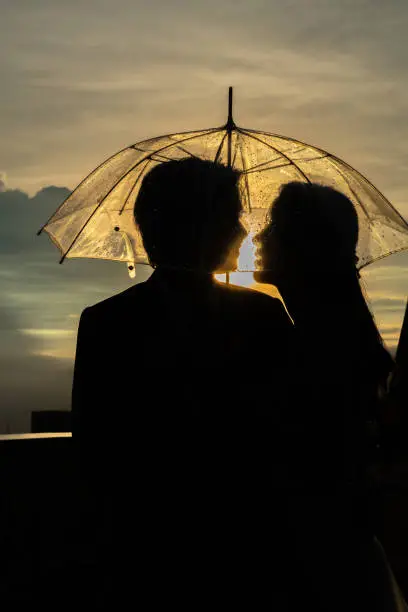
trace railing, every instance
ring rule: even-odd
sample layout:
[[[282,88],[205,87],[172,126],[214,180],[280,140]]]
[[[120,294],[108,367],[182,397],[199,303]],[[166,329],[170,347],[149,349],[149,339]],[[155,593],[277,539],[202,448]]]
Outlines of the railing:
[[[57,438],[72,438],[72,432],[51,432],[49,433],[45,432],[43,433],[27,433],[5,434],[0,434],[0,441],[30,440],[35,440]]]

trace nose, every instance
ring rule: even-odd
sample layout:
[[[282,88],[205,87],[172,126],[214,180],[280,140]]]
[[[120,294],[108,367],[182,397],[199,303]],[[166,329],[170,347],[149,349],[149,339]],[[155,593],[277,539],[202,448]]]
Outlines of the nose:
[[[265,231],[265,229],[264,229],[254,236],[253,241],[254,245],[259,246],[262,242],[264,237]]]

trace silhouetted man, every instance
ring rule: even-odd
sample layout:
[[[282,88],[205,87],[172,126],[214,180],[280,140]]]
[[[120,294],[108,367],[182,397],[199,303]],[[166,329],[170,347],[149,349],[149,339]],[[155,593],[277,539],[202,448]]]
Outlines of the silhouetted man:
[[[221,284],[214,279],[214,273],[234,268],[245,232],[240,222],[241,206],[237,172],[221,165],[196,159],[185,159],[156,165],[144,178],[135,205],[135,220],[141,232],[144,246],[154,271],[148,280],[83,311],[79,328],[73,391],[73,437],[80,449],[83,461],[93,478],[100,479],[118,503],[113,525],[125,524],[128,539],[129,522],[143,531],[145,548],[144,569],[152,567],[148,580],[155,576],[162,583],[167,575],[167,587],[180,590],[180,571],[192,585],[192,572],[201,558],[200,576],[208,570],[206,581],[214,586],[216,558],[231,550],[233,518],[221,510],[228,486],[246,473],[248,481],[256,482],[253,455],[260,431],[252,426],[257,418],[277,411],[291,347],[292,325],[280,301],[250,290]],[[223,535],[216,539],[220,551],[204,552],[205,542],[211,540],[216,522]],[[130,490],[140,501],[134,505],[123,497]],[[267,377],[268,400],[262,396],[262,381]],[[263,346],[268,347],[268,363],[262,367]],[[143,519],[135,518],[143,506]],[[270,391],[273,386],[277,392],[272,399]]]
[[[199,415],[203,421],[227,417],[233,419],[254,409],[242,401],[253,388],[256,369],[262,361],[262,346],[268,347],[268,372],[271,377],[274,368],[284,364],[290,345],[292,326],[282,304],[277,300],[250,290],[222,284],[214,280],[213,273],[234,268],[245,232],[240,222],[241,205],[238,186],[239,174],[230,168],[197,159],[186,159],[157,165],[144,179],[135,206],[135,218],[141,232],[144,246],[154,271],[148,280],[85,310],[82,314],[79,328],[73,392],[74,435],[85,447],[92,447],[99,435],[105,449],[116,436],[122,437],[130,428],[136,436],[135,428],[143,421],[156,422],[158,418],[173,421]]]

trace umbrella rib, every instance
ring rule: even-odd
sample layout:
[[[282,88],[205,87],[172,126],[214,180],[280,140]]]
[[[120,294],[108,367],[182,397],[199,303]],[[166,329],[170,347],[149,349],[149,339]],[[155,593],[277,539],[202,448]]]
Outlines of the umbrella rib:
[[[57,209],[49,220],[43,227],[41,231],[46,230],[49,223],[52,222],[53,217],[58,213],[58,211],[61,207],[60,205],[59,209]],[[66,218],[71,216],[74,213],[70,212],[68,212],[58,217],[58,221],[61,221]],[[92,205],[88,205],[81,208],[82,212],[83,211],[88,208],[92,208],[94,206]],[[72,194],[73,193],[69,194],[72,195]]]
[[[117,257],[101,257],[89,255],[85,259],[99,260],[110,261],[114,261],[128,263],[133,264],[131,263],[136,263],[139,265],[143,265],[150,266],[149,262],[144,260],[140,260],[140,255],[136,255],[134,259],[124,259]],[[58,244],[52,237],[45,228],[46,233],[49,235],[50,239],[54,244],[58,248],[60,248]],[[71,259],[80,259],[84,257],[78,256],[74,255]]]
[[[372,225],[371,219],[367,210],[365,206],[359,196],[350,183],[346,175],[332,162],[331,162],[334,166],[338,170],[348,186],[351,192],[361,207],[369,222],[371,228],[376,234],[380,244],[383,244],[383,241],[377,229]]]
[[[154,151],[149,153],[149,157],[153,158],[153,155],[160,157],[164,160],[168,161],[172,161],[171,158],[168,157],[163,155],[157,154]],[[132,148],[137,151],[144,153],[148,153],[149,152],[134,145],[130,148]]]
[[[339,172],[343,179],[345,181],[351,192],[356,199],[370,223],[371,223],[370,215],[369,214],[365,206],[360,198],[350,183],[349,179],[337,165],[329,158],[329,160],[336,169]]]
[[[327,155],[329,159],[341,163],[353,172],[358,172],[359,177],[361,177],[365,183],[383,198],[386,203],[390,206],[394,213],[400,220],[407,230],[408,228],[408,223],[389,201],[382,192],[378,190],[370,180],[364,175],[358,171],[357,171],[349,164],[335,155],[320,148],[314,145],[310,145],[294,138],[290,137],[285,137],[284,139],[316,150]],[[250,136],[253,134],[268,135],[275,138],[282,139],[282,136],[272,133],[266,132],[262,132],[258,130],[245,129],[237,128],[242,132]],[[264,141],[262,141],[265,145]]]
[[[253,167],[248,170],[247,173],[259,172],[263,172],[265,171],[278,169],[292,164],[288,162],[279,164],[280,165],[263,168],[260,166],[264,166],[271,162],[263,162],[265,163]],[[322,159],[329,157],[329,153],[324,155],[320,156],[303,160],[300,161],[304,162],[307,162],[314,161]]]
[[[199,157],[190,152],[186,149],[178,145],[176,148],[180,150],[185,153],[191,157],[196,159],[200,159]]]
[[[357,172],[358,176],[376,193],[380,196],[393,212],[393,213],[399,220],[404,229],[408,231],[408,223],[398,211],[389,201],[380,190],[379,191],[369,179],[358,171],[357,171],[349,164],[343,160],[319,147],[311,145],[290,137],[285,137],[285,140],[288,140],[297,144],[312,148],[326,155],[330,162],[337,162],[353,172]],[[403,247],[387,252],[388,253],[375,258],[358,268],[361,269],[365,267],[374,261],[382,259],[388,255],[404,251],[407,247]],[[265,132],[261,132],[257,130],[239,130],[251,137],[252,134],[265,134]],[[281,135],[270,133],[266,133],[271,137],[282,139]],[[255,138],[264,144],[268,144],[258,138]],[[279,150],[275,149],[274,150],[279,152]]]
[[[221,154],[222,149],[227,135],[227,133],[226,131],[222,138],[220,144],[218,148],[214,159],[214,163],[218,163],[219,158]]]
[[[164,162],[173,161],[172,158],[162,155],[157,155],[153,153],[152,153],[150,157],[151,160],[153,161]]]
[[[51,221],[54,217],[62,208],[75,191],[79,188],[86,182],[90,175],[87,175],[76,187],[63,201],[36,234],[40,235],[41,233]],[[127,149],[133,148],[128,146],[112,155],[107,159],[100,163],[91,173],[92,174],[96,173],[100,168],[106,164],[115,157],[121,153],[124,153]],[[61,218],[63,218],[72,213],[68,213]]]
[[[280,164],[276,166],[263,168],[250,169],[245,173],[248,174],[269,171],[274,170],[292,165],[289,161],[288,163],[287,161],[285,162]]]
[[[240,149],[242,165],[243,165],[243,171],[245,179],[245,184],[247,192],[248,202],[249,213],[253,212],[252,211],[251,198],[249,187],[248,176],[248,174],[246,170],[246,160],[245,160],[243,147],[241,141],[241,136],[239,133],[238,138],[239,136],[239,141],[241,145]]]
[[[270,159],[269,161],[263,162],[254,166],[249,169],[252,170],[267,164],[270,163]],[[278,156],[276,159],[279,159],[282,155],[282,153],[285,154],[289,151],[289,149],[281,151],[277,149],[275,150],[279,151]],[[308,148],[312,148],[314,147],[310,147],[302,146],[301,148],[296,151],[296,154]],[[315,159],[319,159],[319,157],[315,157],[317,158],[312,158]],[[303,161],[310,161],[308,160],[300,160]]]
[[[368,261],[362,265],[357,267],[358,271],[363,269],[375,261],[379,261],[391,255],[402,252],[407,250],[407,247],[401,247],[396,249],[395,249],[382,254],[374,258],[372,258]]]
[[[365,206],[357,193],[350,183],[349,179],[343,172],[333,161],[329,156],[329,160],[341,175],[345,181],[349,188],[351,192],[361,207],[369,222],[370,227],[376,234],[380,244],[383,244],[383,241],[377,229],[372,225],[371,219],[367,210]]]
[[[236,160],[236,159],[238,152],[238,146],[236,146],[234,151],[234,155],[231,166],[234,167]]]
[[[140,160],[135,164],[123,175],[118,179],[101,200],[75,237],[65,253],[63,253],[60,263],[62,263],[90,221],[101,207],[103,203],[110,194],[114,190],[121,180],[127,176],[140,164],[150,157],[151,153],[148,156]],[[170,147],[174,146],[174,143],[170,143],[158,151],[159,153],[164,150]],[[198,135],[194,135],[186,138],[181,141],[183,142],[199,137]],[[210,130],[206,133],[210,133],[219,130],[215,129],[214,130]]]
[[[395,215],[398,216],[405,228],[408,229],[408,224],[407,222],[398,211],[384,195],[383,193],[376,188],[370,180],[358,171],[355,170],[351,165],[337,157],[335,155],[329,154],[329,158],[334,161],[344,165],[350,170],[354,172],[358,172],[358,175],[363,179],[366,184],[381,196],[392,210]]]
[[[263,162],[250,167],[247,171],[249,173],[253,171],[256,171],[263,166],[270,164],[274,161],[276,161],[280,160],[281,156],[280,155],[274,159]]]
[[[307,162],[320,160],[321,159],[329,158],[332,156],[328,153],[325,153],[325,154],[310,158],[303,159],[297,161]]]
[[[134,189],[139,182],[144,172],[150,161],[150,159],[148,158],[144,167],[138,175],[135,182],[134,183],[131,187],[125,200],[125,201],[118,214],[118,216],[121,216],[125,208]]]
[[[296,144],[301,145],[305,148],[310,148],[314,149],[323,153],[327,153],[327,151],[313,145],[308,144],[304,142],[291,137],[283,137],[277,134],[266,132],[262,132],[258,130],[247,129],[237,128],[239,129],[248,135],[254,134],[267,135],[278,139],[292,142]],[[330,154],[332,157],[336,157]],[[275,150],[279,152],[276,148]]]
[[[125,174],[121,176],[105,195],[100,204],[105,200],[116,187],[119,183],[124,178],[130,173],[140,164],[141,164],[148,159],[150,162],[151,158],[151,155],[155,154],[156,155],[162,151],[166,149],[174,146],[176,144],[173,142],[163,147],[156,152],[150,152],[147,156],[142,159],[138,160],[138,162],[128,170]],[[199,135],[195,135],[185,138],[180,142],[184,142],[195,138],[198,138],[202,136],[201,132]],[[207,134],[212,132],[219,131],[216,129],[212,130],[208,130]],[[191,133],[190,131],[186,133]]]
[[[131,194],[133,190],[145,168],[144,168],[136,180],[135,184],[133,184],[130,190],[126,199],[124,207],[117,211],[119,215],[121,215]],[[72,215],[72,212],[67,212],[66,214],[59,217],[58,222]],[[137,166],[139,164],[135,164],[122,178],[123,178],[133,171]],[[111,192],[109,190],[102,200],[100,204],[102,204]],[[145,167],[147,166],[151,158],[150,159],[150,155],[148,158],[143,158],[145,159],[141,161],[147,161]],[[46,225],[52,220],[53,216],[57,213],[59,209],[57,210],[47,223]],[[115,184],[114,188],[117,186],[121,179]],[[89,205],[90,208],[93,205]],[[86,208],[88,207],[83,207]]]
[[[314,147],[310,147],[306,145],[302,145],[299,149],[297,149],[296,153],[298,153],[304,150],[309,148],[313,148]],[[284,150],[284,153],[288,153],[290,150],[289,148]],[[302,143],[298,143],[300,144]]]
[[[285,154],[280,151],[268,143],[267,143],[253,134],[237,128],[239,132],[244,134],[253,139],[263,144],[284,157],[289,163],[289,164],[293,165],[308,183],[311,183],[310,179],[307,176],[296,163],[292,160]]]

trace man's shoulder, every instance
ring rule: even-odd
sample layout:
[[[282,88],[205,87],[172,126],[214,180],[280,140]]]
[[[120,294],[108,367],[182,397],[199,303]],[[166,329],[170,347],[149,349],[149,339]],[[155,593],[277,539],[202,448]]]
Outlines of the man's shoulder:
[[[127,307],[134,309],[136,304],[141,305],[143,298],[148,292],[148,282],[141,282],[130,287],[123,291],[86,308],[85,310],[88,316],[99,318],[106,316],[110,316],[117,311],[123,312]]]

